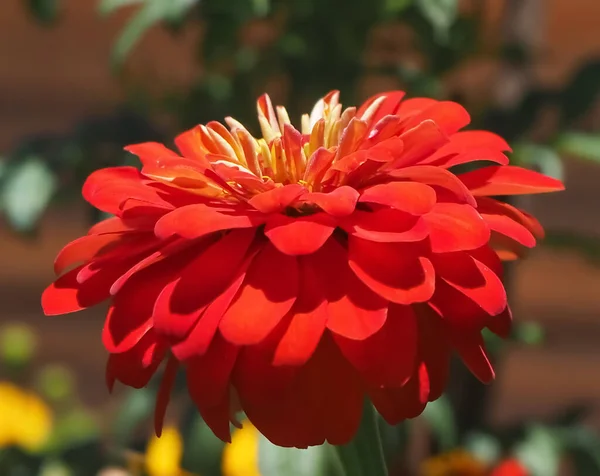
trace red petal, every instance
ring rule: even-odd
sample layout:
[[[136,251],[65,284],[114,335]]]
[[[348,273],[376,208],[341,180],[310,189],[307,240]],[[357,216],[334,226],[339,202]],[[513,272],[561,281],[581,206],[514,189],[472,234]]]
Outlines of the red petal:
[[[354,188],[347,186],[343,186],[328,193],[315,192],[305,194],[302,198],[302,202],[311,203],[318,206],[327,213],[333,216],[346,216],[352,213],[355,209],[359,194]]]
[[[461,131],[450,136],[450,142],[442,147],[423,162],[424,163],[441,167],[448,168],[461,164],[480,160],[491,161],[504,165],[508,165],[508,157],[502,152],[511,150],[506,141],[499,136],[493,133],[485,131]]]
[[[324,247],[315,254],[314,259],[315,266],[319,265],[318,272],[324,287],[328,304],[327,308],[328,316],[327,327],[337,334],[351,339],[362,340],[377,332],[385,322],[387,314],[387,301],[373,292],[358,279],[348,266],[348,258],[347,251],[334,239],[328,241]]]
[[[299,263],[299,273],[300,277],[298,297],[290,313],[290,322],[276,348],[273,360],[273,365],[288,365],[299,366],[304,364],[311,356],[317,347],[326,326],[327,316],[327,305],[323,288],[318,271],[320,266],[315,261],[314,254],[300,258]]]
[[[475,303],[489,315],[498,315],[507,307],[507,298],[503,283],[497,275],[489,267],[466,253],[458,252],[433,255],[433,260],[437,274],[441,279]],[[454,322],[453,316],[447,316],[449,322]]]
[[[407,419],[416,417],[422,413],[425,408],[427,401],[426,397],[429,393],[429,386],[428,377],[423,364],[421,365],[410,380],[403,387],[389,388],[370,388],[369,395],[374,405],[381,416],[391,425],[395,425]]]
[[[189,246],[189,242],[182,240],[176,240],[176,241],[168,243],[157,251],[142,259],[120,276],[112,285],[110,291],[111,295],[116,295],[125,284],[128,281],[136,274],[166,259],[170,258],[174,255],[183,251],[187,247]]]
[[[420,112],[411,117],[410,121],[407,122],[406,127],[412,127],[426,120],[430,120],[434,122],[444,134],[449,136],[453,134],[470,123],[470,117],[468,113],[460,104],[449,101],[437,101],[428,107],[423,108]]]
[[[186,363],[186,371],[188,391],[197,408],[217,437],[225,441],[230,441],[229,424],[229,398],[230,377],[236,361],[239,349],[226,341],[217,333],[208,351],[204,356],[191,359]]]
[[[78,238],[65,246],[57,256],[54,262],[54,270],[57,275],[62,274],[68,268],[75,264],[89,261],[103,251],[108,249],[122,241],[124,237],[119,234],[106,234],[104,235],[89,235]]]
[[[435,289],[435,270],[430,260],[422,256],[419,249],[409,244],[389,243],[377,243],[350,236],[349,241],[349,265],[360,280],[376,293],[386,299],[399,304],[410,304],[420,302],[425,302],[431,298]]]
[[[350,235],[373,241],[382,242],[411,242],[420,241],[427,237],[429,231],[425,222],[419,217],[394,209],[383,208],[372,212],[357,211],[345,220],[341,222],[341,227]]]
[[[249,268],[243,285],[238,295],[223,317],[219,327],[224,336],[228,341],[240,345],[249,345],[258,343],[268,335],[291,308],[296,298],[298,291],[298,272],[297,259],[279,252],[270,244],[266,244],[254,259]]]
[[[172,208],[171,204],[160,196],[157,190],[150,187],[145,184],[145,179],[135,167],[114,167],[98,170],[89,175],[83,187],[82,193],[85,200],[97,208],[108,213],[119,215],[121,205],[126,199],[134,197],[159,206]]]
[[[471,191],[474,196],[491,196],[544,193],[564,190],[564,185],[558,180],[544,175],[534,171],[514,166],[491,166],[458,175],[458,177]]]
[[[462,360],[472,373],[483,383],[490,383],[495,377],[495,373],[487,355],[481,335],[477,334],[472,336],[452,334],[452,343]]]
[[[326,242],[333,232],[336,226],[336,219],[325,213],[318,213],[312,215],[297,217],[291,217],[284,215],[273,215],[267,222],[264,231],[264,233],[279,251],[287,255],[302,255],[314,253]]]
[[[399,116],[405,120],[418,114],[424,110],[434,105],[439,102],[437,100],[429,98],[411,98],[407,99],[400,104],[398,109],[395,114]]]
[[[427,376],[427,384],[429,392],[427,399],[429,401],[433,401],[439,398],[444,391],[448,380],[451,354],[451,349],[449,344],[448,333],[445,327],[441,316],[429,307],[424,306],[419,308],[417,318],[419,342],[418,346],[419,352],[419,357],[422,361],[423,366],[421,370],[425,372]]]
[[[378,123],[381,118],[390,115],[395,115],[406,93],[402,91],[387,91],[389,92],[380,93],[371,97],[360,106],[356,114],[357,119],[361,119],[364,114],[373,103],[374,102],[381,97],[385,97],[385,99],[379,106],[375,114],[368,118],[370,128],[371,127]]]
[[[516,241],[522,245],[532,249],[536,244],[536,239],[529,230],[522,225],[516,222],[508,216],[482,213],[480,211],[482,217],[490,229],[500,233]]]
[[[277,187],[271,190],[259,194],[252,197],[248,202],[252,206],[262,213],[270,213],[279,212],[283,210],[299,198],[306,190],[301,184],[289,184],[281,187]]]
[[[156,222],[155,235],[164,239],[176,235],[189,239],[194,239],[218,231],[239,228],[249,228],[258,226],[266,221],[266,215],[239,208],[217,208],[201,204],[183,206],[169,213]]]
[[[206,307],[188,335],[180,342],[173,345],[171,349],[174,355],[181,360],[186,360],[195,356],[201,356],[205,354],[209,347],[216,333],[222,317],[230,305],[242,284],[246,276],[244,268],[238,276],[224,292],[217,297]],[[195,322],[188,318],[186,322]]]
[[[400,168],[412,166],[420,162],[449,141],[448,137],[444,134],[434,122],[429,120],[425,120],[419,124],[403,133],[399,138],[404,142],[404,148],[401,156],[390,163],[385,165],[384,170],[392,170]]]
[[[158,392],[156,402],[154,416],[154,422],[155,434],[159,437],[161,436],[165,417],[167,408],[170,400],[170,396],[175,383],[175,380],[179,364],[176,359],[171,356],[167,361]]]
[[[325,440],[332,445],[340,445],[349,443],[358,430],[361,418],[364,399],[364,392],[356,374],[350,365],[343,357],[337,347],[327,335],[321,342],[314,356],[303,369],[299,377],[299,383],[309,391],[311,406],[315,409],[315,413],[320,412],[320,420],[323,426]]]
[[[77,280],[77,276],[82,267],[75,268],[59,278],[44,291],[42,295],[42,307],[45,315],[59,315],[78,311],[95,305],[103,301],[109,297],[110,286],[126,269],[128,265],[119,264],[114,266],[113,268],[103,269],[81,285]]]
[[[436,194],[434,189],[427,185],[416,182],[390,182],[369,187],[362,191],[359,201],[381,204],[415,215],[422,215],[431,211],[436,202]]]
[[[506,216],[524,227],[535,237],[540,238],[544,238],[544,231],[539,221],[528,213],[507,203],[493,199],[489,197],[477,197],[477,208],[480,214]]]
[[[154,310],[154,325],[159,332],[177,340],[184,338],[193,327],[207,307],[212,302],[227,289],[242,269],[246,255],[255,235],[255,229],[233,230],[216,242],[210,244],[199,254],[188,261],[178,276],[166,285],[157,300]],[[219,320],[222,315],[214,318]]]
[[[411,376],[415,365],[418,338],[416,317],[414,312],[410,306],[391,305],[388,312],[388,317],[383,327],[376,333],[367,339],[360,341],[352,340],[338,336],[334,337],[337,344],[344,355],[360,373],[363,379],[371,385],[377,387],[389,386],[394,387],[402,387]]]
[[[122,233],[149,232],[153,231],[157,217],[150,216],[152,217],[141,217],[133,219],[124,219],[120,217],[112,217],[97,223],[90,228],[87,235],[96,235],[117,233],[121,234]]]
[[[269,380],[264,381],[263,376],[265,370],[249,373],[247,367],[243,377],[236,372],[240,379],[235,385],[240,391],[240,398],[244,411],[260,432],[275,444],[282,446],[304,447],[321,444],[328,440],[332,444],[345,444],[354,436],[359,425],[364,394],[355,373],[327,335],[321,342],[313,357],[295,373],[290,374],[289,367],[271,367]],[[270,387],[272,379],[280,375],[286,384],[275,395],[265,388],[262,393],[264,398],[248,398],[248,387],[258,386],[254,376],[258,374],[261,381]]]
[[[441,253],[475,249],[487,244],[490,238],[490,229],[476,210],[471,205],[450,203],[438,203],[431,212],[423,217],[429,228],[429,235],[432,252]]]
[[[339,145],[336,154],[336,158],[342,158],[356,151],[363,141],[366,136],[368,131],[368,127],[366,123],[354,116],[343,131],[339,141]]]
[[[181,153],[184,157],[198,161],[199,164],[208,166],[208,162],[205,158],[207,152],[202,143],[201,129],[199,125],[193,128],[180,134],[176,137],[174,142]]]
[[[119,381],[128,386],[135,388],[141,388],[146,386],[160,365],[166,353],[166,348],[162,343],[157,340],[157,336],[150,330],[133,348],[126,352],[110,355],[107,363],[106,374],[106,378],[110,390],[115,381]]]
[[[441,187],[453,193],[457,201],[469,204],[475,207],[476,201],[467,187],[452,173],[444,169],[438,167],[427,165],[420,165],[391,171],[387,173],[388,176],[397,179],[410,180],[427,184]]]
[[[512,317],[512,312],[509,306],[506,306],[505,310],[499,314],[490,318],[487,326],[492,332],[500,337],[505,338],[509,338],[511,331],[513,318]]]

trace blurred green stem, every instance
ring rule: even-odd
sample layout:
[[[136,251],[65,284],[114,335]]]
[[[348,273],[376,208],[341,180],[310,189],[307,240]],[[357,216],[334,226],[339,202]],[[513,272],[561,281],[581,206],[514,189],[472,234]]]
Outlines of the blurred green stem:
[[[333,447],[340,463],[344,476],[387,476],[388,472],[385,463],[382,443],[377,420],[377,414],[374,408],[368,399],[365,399],[361,424],[359,429],[354,439],[346,445]]]

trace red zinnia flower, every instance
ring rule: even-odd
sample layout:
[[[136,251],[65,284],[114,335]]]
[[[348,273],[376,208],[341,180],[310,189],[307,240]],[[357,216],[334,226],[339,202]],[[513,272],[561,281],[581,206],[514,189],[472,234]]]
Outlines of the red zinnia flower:
[[[86,308],[111,298],[102,340],[110,354],[107,369],[109,386],[117,380],[134,387],[143,387],[168,354],[169,358],[157,409],[158,427],[177,365],[185,367],[190,394],[205,420],[222,440],[229,440],[230,401],[241,407],[255,426],[277,445],[302,447],[324,443],[341,444],[350,441],[359,423],[363,399],[368,396],[382,416],[393,424],[421,413],[427,402],[438,398],[445,387],[451,350],[457,352],[476,376],[486,383],[494,377],[480,334],[485,327],[504,337],[509,331],[511,318],[501,277],[502,267],[497,253],[513,258],[525,247],[533,247],[543,230],[533,216],[489,196],[547,192],[563,189],[561,182],[508,164],[506,141],[487,131],[458,131],[469,123],[469,115],[459,104],[420,98],[404,100],[402,91],[376,95],[360,107],[343,109],[334,91],[318,102],[310,115],[302,117],[302,133],[293,127],[284,108],[273,108],[267,95],[257,101],[262,138],[256,140],[239,122],[227,117],[228,129],[216,121],[193,129],[175,139],[180,155],[154,142],[127,147],[143,164],[141,172],[129,166],[94,171],[82,189],[85,199],[100,210],[117,215],[92,227],[89,234],[67,245],[56,258],[56,273],[65,273],[44,292],[42,303],[46,314],[62,314]],[[496,164],[455,176],[451,167],[475,161],[489,161]]]

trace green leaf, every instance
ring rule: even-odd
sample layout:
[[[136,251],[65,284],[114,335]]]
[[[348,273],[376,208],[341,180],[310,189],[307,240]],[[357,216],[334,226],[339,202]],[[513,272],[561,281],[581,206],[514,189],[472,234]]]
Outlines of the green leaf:
[[[30,10],[35,16],[38,20],[44,23],[48,24],[54,22],[58,17],[60,9],[60,0],[27,0],[28,5]]]
[[[489,434],[477,431],[478,432],[473,432],[467,435],[464,446],[467,451],[479,460],[491,465],[499,459],[502,453],[502,446],[500,442],[497,438]]]
[[[113,49],[112,56],[112,62],[115,67],[120,67],[126,58],[148,29],[162,21],[170,21],[172,22],[181,20],[188,10],[196,4],[199,0],[172,0],[168,1],[160,0],[146,0],[143,5],[124,28],[119,37]]]
[[[324,476],[330,474],[327,470],[327,461],[328,451],[326,445],[316,446],[303,450],[292,448],[284,448],[276,446],[270,443],[262,434],[259,441],[259,465],[261,476],[279,476],[283,475],[304,476]]]
[[[458,11],[457,0],[416,0],[416,4],[422,13],[432,25],[439,41],[448,41],[449,30],[456,19]]]
[[[532,426],[527,431],[525,439],[516,449],[515,453],[519,460],[529,469],[531,476],[557,476],[558,472],[561,455],[561,444],[559,436],[555,430],[541,426]]]
[[[184,425],[190,424],[188,428],[184,428],[185,446],[182,465],[186,470],[204,476],[220,476],[221,472],[221,458],[223,449],[225,444],[218,438],[214,434],[208,425],[204,422],[194,406],[191,404],[189,412],[184,413],[185,421]],[[200,447],[203,451],[197,451]]]
[[[423,417],[426,421],[434,434],[442,451],[447,451],[455,447],[458,441],[458,435],[452,407],[450,402],[444,395],[437,400],[428,404],[423,413]]]
[[[388,13],[393,14],[398,14],[404,10],[412,4],[413,0],[385,0],[385,9]]]
[[[519,165],[530,168],[536,169],[545,174],[560,180],[564,179],[564,166],[561,158],[557,151],[553,148],[548,146],[531,143],[521,143],[515,146],[512,157],[512,161],[515,165]]]
[[[545,332],[543,326],[536,322],[520,322],[513,326],[513,336],[515,340],[530,346],[538,346],[544,343]]]
[[[3,178],[3,185],[0,191],[0,205],[10,225],[18,231],[23,232],[30,232],[35,229],[38,221],[46,209],[57,187],[57,180],[46,164],[38,157],[33,156],[25,159],[8,171]]]
[[[98,6],[98,10],[101,15],[108,15],[121,8],[128,6],[135,5],[143,3],[148,0],[101,0]]]
[[[589,428],[581,426],[577,426],[565,429],[561,429],[561,434],[565,450],[568,452],[576,473],[579,476],[595,476],[600,474],[600,440],[596,432]]]
[[[113,428],[113,436],[116,443],[122,447],[126,447],[138,425],[150,417],[154,410],[156,394],[156,389],[149,387],[141,389],[131,390],[126,396],[115,420]]]
[[[340,463],[344,476],[387,476],[388,472],[386,466],[380,430],[378,426],[379,416],[369,399],[365,399],[362,417],[359,429],[352,441],[347,444],[332,447]]]
[[[252,0],[253,9],[256,16],[263,17],[267,15],[268,15],[269,12],[271,7],[270,2],[270,0]]]
[[[574,132],[567,132],[560,135],[556,143],[557,150],[561,153],[572,155],[584,159],[596,162],[600,162],[600,134],[590,134]]]

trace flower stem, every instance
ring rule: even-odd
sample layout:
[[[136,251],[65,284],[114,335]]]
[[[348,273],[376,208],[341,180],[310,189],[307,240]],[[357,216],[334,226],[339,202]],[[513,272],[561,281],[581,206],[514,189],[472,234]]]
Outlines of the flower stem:
[[[346,445],[333,447],[340,463],[344,476],[387,476],[388,474],[384,458],[382,443],[377,422],[377,413],[368,399],[365,399],[361,424],[359,429],[354,439]]]

